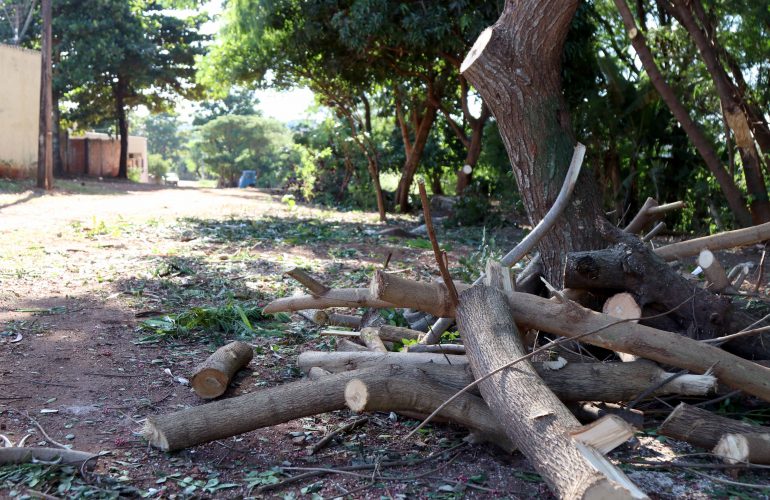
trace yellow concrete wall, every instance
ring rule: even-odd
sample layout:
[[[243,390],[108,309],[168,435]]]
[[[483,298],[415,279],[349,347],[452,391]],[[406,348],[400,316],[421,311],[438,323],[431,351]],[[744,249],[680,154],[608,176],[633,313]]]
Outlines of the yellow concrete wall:
[[[14,178],[34,176],[37,159],[41,57],[39,52],[0,44],[0,177],[10,177]]]

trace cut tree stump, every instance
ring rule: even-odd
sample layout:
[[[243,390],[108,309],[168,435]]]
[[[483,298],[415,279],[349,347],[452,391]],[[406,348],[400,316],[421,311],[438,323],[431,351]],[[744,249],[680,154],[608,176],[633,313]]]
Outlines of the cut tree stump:
[[[521,450],[557,496],[563,498],[648,498],[625,474],[591,446],[587,446],[570,436],[570,432],[580,428],[579,422],[549,389],[528,361],[524,360],[512,368],[493,375],[479,384],[481,394],[513,443]],[[461,293],[457,319],[466,347],[471,368],[476,378],[481,378],[493,370],[525,355],[508,301],[502,292],[485,286],[477,286]]]
[[[625,322],[585,308],[573,302],[560,303],[532,295],[512,291],[509,303],[518,324],[524,328],[531,328],[571,338],[581,337],[579,341],[614,351],[632,354],[667,365],[671,365],[701,374],[711,370],[721,382],[728,386],[770,401],[770,369],[764,367],[720,349],[677,334],[652,328],[644,325]],[[388,280],[390,275],[380,275],[380,279]],[[402,283],[402,289],[408,289],[408,283]]]
[[[770,433],[770,428],[751,424],[720,416],[706,410],[684,403],[680,403],[659,427],[658,432],[661,435],[684,441],[696,446],[710,450],[714,448],[724,434],[739,434]]]
[[[704,249],[699,254],[697,261],[708,281],[708,289],[717,293],[736,293],[723,267],[710,250]]]
[[[345,399],[349,408],[356,412],[394,411],[399,412],[406,410],[426,415],[430,414],[443,403],[455,394],[456,389],[444,385],[415,368],[406,368],[400,377],[393,377],[386,373],[382,377],[365,381],[361,379],[353,379],[347,385],[345,391]],[[463,394],[440,411],[438,415],[450,421],[476,431],[475,437],[483,436],[484,440],[498,446],[509,453],[516,449],[501,428],[498,422],[481,397],[470,394]]]
[[[562,401],[631,401],[649,388],[667,379],[672,375],[649,361],[641,360],[636,362],[626,363],[570,363],[559,369],[549,368],[547,363],[532,363],[538,374]],[[474,381],[465,356],[448,356],[432,354],[425,358],[421,353],[404,353],[344,352],[307,351],[300,354],[298,361],[299,368],[306,373],[315,366],[334,373],[383,365],[418,366],[428,376],[459,390]],[[668,394],[703,396],[714,392],[716,387],[716,377],[705,375],[684,375],[671,381],[654,392],[656,396]]]
[[[731,464],[742,463],[762,464],[765,465],[770,464],[770,433],[735,434],[729,433],[723,435],[713,450],[713,453],[721,458],[726,462]]]
[[[236,372],[247,365],[253,359],[253,350],[250,345],[240,341],[234,341],[220,348],[211,355],[201,364],[197,366],[190,380],[193,389],[199,397],[206,399],[212,399],[224,394],[232,378]]]
[[[567,255],[564,282],[566,287],[630,292],[647,315],[669,311],[665,319],[674,324],[665,329],[675,330],[697,340],[703,340],[719,337],[737,332],[759,319],[733,304],[728,297],[716,295],[699,287],[672,271],[666,263],[654,257],[642,243],[637,240],[627,238],[612,247],[601,250],[585,252],[574,252]],[[770,334],[759,334],[752,336],[738,338],[723,345],[724,349],[749,359],[770,359]]]

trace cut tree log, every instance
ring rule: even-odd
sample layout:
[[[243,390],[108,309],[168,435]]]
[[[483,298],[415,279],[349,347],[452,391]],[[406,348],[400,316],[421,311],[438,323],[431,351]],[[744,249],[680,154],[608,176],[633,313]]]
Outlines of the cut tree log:
[[[383,341],[398,342],[403,343],[404,340],[419,341],[424,336],[423,332],[407,328],[390,325],[380,325],[378,334]]]
[[[651,362],[643,360],[629,363],[570,363],[559,369],[550,369],[548,363],[532,363],[540,377],[544,379],[549,388],[563,401],[600,401],[611,402],[632,400],[652,386],[660,383],[672,375]],[[417,353],[388,353],[384,355],[371,352],[344,352],[306,351],[299,355],[298,366],[305,373],[316,366],[333,373],[385,365],[416,366],[423,370],[426,376],[433,378],[445,385],[458,390],[474,381],[465,356],[424,355]],[[684,375],[673,380],[656,391],[654,395],[671,394],[701,396],[714,392],[716,384],[716,377],[705,375]]]
[[[375,327],[366,327],[361,330],[360,337],[364,344],[370,351],[383,353],[387,353],[388,351],[379,335],[379,329]]]
[[[657,326],[662,319],[667,321],[665,329],[680,332],[697,340],[720,337],[737,332],[759,319],[733,304],[728,297],[716,295],[699,287],[677,274],[673,273],[665,262],[654,257],[638,239],[627,238],[610,248],[588,252],[575,252],[567,255],[564,279],[565,286],[572,288],[599,289],[630,292],[645,312],[649,310],[651,314],[669,311],[666,318],[648,320]],[[724,349],[749,359],[770,359],[770,334],[738,338],[724,345]]]
[[[641,313],[641,309],[631,294],[624,292],[613,295],[606,301],[602,309],[603,313],[616,318],[629,320],[634,323],[638,323]],[[625,353],[619,352],[617,354],[622,361],[627,362],[638,360],[637,356]]]
[[[304,380],[293,382],[232,398],[216,401],[200,406],[191,407],[163,415],[148,416],[142,433],[150,445],[165,451],[179,450],[200,444],[241,434],[260,428],[279,424],[290,420],[346,408],[344,393],[347,383],[356,378],[364,381],[379,380],[384,376],[399,377],[406,368],[394,365],[386,365],[323,376],[317,380]]]
[[[711,251],[707,249],[703,249],[699,255],[697,261],[708,281],[708,289],[717,293],[736,293],[729,280],[724,268]]]
[[[372,280],[369,290],[370,296],[378,300],[392,304],[396,307],[407,307],[424,311],[439,317],[455,317],[455,309],[448,290],[444,284],[435,281],[431,282],[420,282],[407,279],[393,274],[389,274],[382,271],[377,271]]]
[[[720,416],[706,410],[684,403],[680,403],[665,420],[658,429],[658,434],[687,442],[693,445],[710,450],[716,446],[723,435],[728,434],[739,434],[770,433],[770,427],[764,427]]]
[[[658,256],[668,261],[670,261],[699,254],[702,249],[706,248],[713,251],[749,245],[762,242],[770,239],[770,223],[766,223],[742,229],[720,233],[718,234],[689,240],[657,248],[655,252]]]
[[[434,379],[427,377],[418,369],[405,369],[402,375],[395,378],[386,373],[379,380],[373,379],[366,380],[352,379],[345,388],[345,399],[348,407],[355,412],[398,411],[408,410],[426,415],[431,413],[440,405],[454,395],[456,390],[439,383]],[[464,394],[441,410],[438,415],[477,432],[476,436],[481,435],[486,441],[496,445],[509,452],[515,451],[514,447],[481,397],[470,394]]]
[[[337,340],[336,347],[338,352],[370,352],[366,347],[348,339],[344,338]]]
[[[561,303],[514,291],[509,302],[519,325],[524,328],[532,328],[570,338],[580,337],[580,341],[611,350],[632,354],[667,365],[671,365],[701,374],[712,370],[719,380],[728,386],[770,401],[770,369],[764,367],[720,349],[677,334],[652,328],[644,325],[624,322],[582,307],[573,302]],[[402,283],[401,287],[406,292],[409,288],[408,283]],[[409,295],[405,294],[405,302],[409,301]],[[390,275],[383,275],[387,280]]]
[[[360,307],[381,308],[393,308],[393,304],[374,299],[370,295],[368,289],[362,288],[345,288],[341,289],[332,289],[320,296],[304,295],[280,298],[272,301],[263,309],[263,313],[268,314],[283,312],[291,312],[308,309],[325,309],[335,307],[343,307],[356,308]]]
[[[201,364],[197,366],[190,380],[193,389],[199,397],[206,399],[216,398],[225,392],[232,378],[236,372],[247,365],[253,359],[253,350],[250,345],[240,341],[234,341],[220,348],[211,355]]]
[[[647,498],[622,472],[591,446],[587,446],[571,437],[568,433],[580,427],[579,422],[549,389],[528,361],[524,360],[511,369],[496,374],[479,383],[481,394],[513,443],[521,450],[556,495],[562,498]],[[525,355],[508,301],[502,292],[485,286],[477,286],[461,293],[457,319],[468,353],[469,363],[476,379],[483,377],[493,370]]]
[[[330,326],[338,326],[351,328],[356,329],[360,328],[361,322],[361,316],[343,314],[335,313],[327,313],[327,317],[326,324]]]
[[[713,453],[721,458],[726,462],[731,464],[742,463],[763,464],[765,465],[770,464],[770,434],[766,433],[736,434],[729,433],[723,435],[713,450]]]

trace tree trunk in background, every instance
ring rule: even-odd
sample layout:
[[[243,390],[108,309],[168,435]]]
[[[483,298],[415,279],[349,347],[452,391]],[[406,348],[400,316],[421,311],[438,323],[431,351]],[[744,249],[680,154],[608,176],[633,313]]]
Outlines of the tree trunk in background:
[[[67,149],[67,144],[62,144],[62,142],[67,140],[66,135],[64,138],[61,130],[59,106],[59,96],[55,92],[53,96],[52,117],[53,141],[52,145],[53,149],[53,171],[56,176],[62,176],[64,173],[64,153]]]
[[[483,139],[484,129],[490,114],[489,109],[485,103],[482,103],[481,114],[479,118],[473,118],[470,114],[466,115],[466,120],[468,120],[471,126],[471,134],[467,148],[467,152],[463,166],[457,173],[456,195],[461,195],[470,184],[472,180],[473,173],[481,153]],[[465,172],[465,166],[470,166],[471,172]]]
[[[646,44],[644,35],[637,29],[632,13],[624,0],[615,0],[615,4],[620,13],[627,30],[633,46],[654,86],[676,119],[682,126],[691,141],[716,179],[738,224],[742,226],[751,225],[752,217],[746,206],[743,196],[733,180],[721,163],[711,144],[702,131],[689,115],[661,74],[649,49]]]
[[[53,188],[52,109],[52,61],[51,57],[52,51],[52,29],[51,0],[42,0],[41,7],[42,22],[41,65],[40,108],[37,183],[38,188],[49,190]]]
[[[404,140],[406,158],[404,164],[396,193],[396,202],[402,213],[407,213],[410,207],[409,200],[409,193],[422,155],[431,129],[437,113],[437,108],[427,100],[424,106],[424,111],[418,115],[415,121],[415,136],[413,142],[409,141],[407,126],[402,112],[398,110],[398,118]],[[400,109],[400,103],[396,105]]]
[[[116,107],[116,114],[118,125],[118,130],[120,137],[120,154],[118,175],[117,177],[121,179],[127,179],[128,140],[129,128],[127,113],[125,106],[126,88],[124,80],[119,77],[118,82],[114,85],[113,89]]]
[[[571,129],[567,106],[561,91],[561,63],[563,44],[579,2],[575,0],[508,0],[498,22],[483,32],[463,63],[461,72],[478,91],[496,118],[530,222],[534,226],[544,217],[556,198],[565,177],[575,143]],[[590,171],[584,171],[563,216],[538,244],[548,280],[558,288],[562,284],[565,256],[570,251],[605,248],[601,229],[612,230],[604,217],[595,181]]]
[[[713,80],[727,124],[733,132],[742,162],[745,181],[751,200],[750,204],[753,224],[759,224],[770,221],[770,202],[762,171],[761,163],[747,115],[741,107],[736,86],[729,78],[718,58],[717,52],[697,23],[689,6],[681,0],[675,0],[673,6],[665,3],[667,9],[686,29],[695,43]]]

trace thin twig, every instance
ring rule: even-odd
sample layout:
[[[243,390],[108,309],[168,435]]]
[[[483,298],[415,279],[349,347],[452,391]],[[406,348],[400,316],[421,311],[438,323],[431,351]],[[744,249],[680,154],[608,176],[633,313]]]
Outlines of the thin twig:
[[[368,422],[368,417],[364,417],[348,423],[327,434],[313,446],[309,452],[311,456],[326,446],[338,435],[349,431],[361,426]]]
[[[625,463],[630,465],[641,466],[645,468],[695,468],[718,469],[770,469],[770,466],[750,463],[737,463],[733,464],[727,463],[709,463],[687,462],[656,462],[640,460],[633,460]]]
[[[735,481],[724,479],[701,472],[694,469],[687,469],[691,472],[702,477],[721,483],[733,486],[755,489],[770,489],[770,484],[760,485],[762,484],[754,484]]]
[[[616,325],[628,322],[632,322],[657,318],[667,315],[677,310],[693,299],[694,295],[684,301],[668,311],[658,314],[644,317],[623,319],[615,321],[596,329],[578,335],[574,337],[564,337],[551,341],[527,354],[520,357],[490,372],[470,383],[460,390],[439,406],[414,429],[407,434],[404,439],[408,439],[421,429],[442,410],[449,404],[466,392],[492,376],[506,369],[539,353],[558,345],[578,340],[599,332]]]
[[[735,390],[728,393],[707,401],[702,402],[692,405],[698,407],[703,407],[720,402],[729,398],[737,395],[741,393],[741,390]]]
[[[424,216],[426,228],[433,250],[436,262],[445,285],[449,293],[449,297],[452,304],[456,307],[458,303],[458,295],[451,276],[444,260],[442,257],[442,252],[438,243],[434,228],[433,227],[429,203],[425,186],[424,180],[420,179],[418,185]]]
[[[700,341],[708,344],[715,344],[720,345],[731,340],[742,337],[753,335],[758,333],[762,333],[770,330],[770,326],[766,326],[762,327],[743,331],[736,333],[712,339],[704,339]]]
[[[46,440],[60,448],[69,450],[69,448],[63,444],[60,443],[50,437],[39,423],[32,417],[28,414],[25,413],[25,415],[41,432],[46,439]]]

